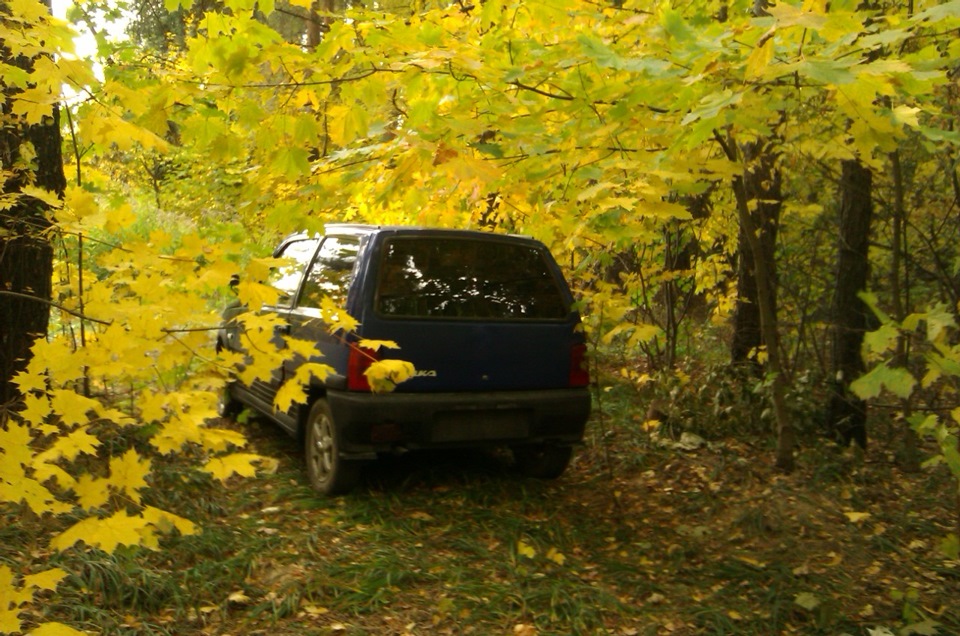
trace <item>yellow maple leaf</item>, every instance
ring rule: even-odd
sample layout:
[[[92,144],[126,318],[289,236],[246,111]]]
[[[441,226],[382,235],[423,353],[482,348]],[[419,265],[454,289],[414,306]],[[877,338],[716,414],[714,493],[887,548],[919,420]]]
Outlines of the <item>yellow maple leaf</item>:
[[[8,5],[12,15],[17,17],[18,21],[30,23],[37,23],[47,19],[47,12],[42,3],[37,3],[30,0],[9,0]]]
[[[46,387],[47,379],[45,375],[41,373],[36,369],[20,371],[12,380],[19,388],[21,393],[26,394],[36,391],[45,391]]]
[[[182,535],[188,535],[196,533],[196,524],[188,519],[154,507],[146,506],[141,514],[146,521],[162,532],[168,533],[175,529],[179,531]]]
[[[382,348],[397,349],[401,348],[396,342],[388,340],[360,339],[357,344],[359,347],[373,351],[378,351]]]
[[[48,590],[51,591],[56,589],[60,582],[67,576],[67,572],[60,568],[51,568],[51,569],[24,577],[23,588]]]
[[[325,295],[321,300],[321,315],[323,320],[328,326],[330,333],[335,333],[342,331],[349,333],[355,331],[359,325],[359,322],[348,314],[344,310],[337,306],[333,300]]]
[[[517,553],[520,556],[531,559],[535,557],[537,553],[533,547],[521,540],[519,540],[516,547]]]
[[[35,629],[28,632],[27,636],[85,636],[86,632],[80,631],[59,622],[50,622],[41,625]]]
[[[65,339],[38,339],[33,343],[32,352],[33,356],[28,366],[28,372],[39,375],[46,371],[50,373],[50,379],[63,384],[79,379],[83,374],[83,367],[77,364],[73,356],[72,345]]]
[[[271,286],[256,282],[241,280],[236,289],[240,302],[255,311],[260,309],[264,305],[273,305],[277,303],[280,296],[280,291]]]
[[[188,414],[178,413],[169,419],[155,436],[151,438],[150,442],[162,455],[178,450],[186,443],[200,443],[202,439],[201,429],[197,420]]]
[[[81,507],[88,509],[98,508],[106,504],[109,500],[110,495],[109,484],[110,480],[105,478],[99,478],[85,473],[78,478],[73,489],[76,494]]]
[[[388,359],[373,362],[368,369],[364,371],[371,388],[375,392],[387,392],[391,391],[400,383],[414,376],[416,372],[414,365],[407,361]]]
[[[138,401],[138,405],[140,412],[140,417],[143,422],[148,423],[160,422],[166,419],[167,413],[167,396],[160,392],[148,392],[140,396]]]
[[[265,470],[272,472],[276,470],[277,464],[276,460],[259,455],[247,453],[235,453],[221,457],[213,458],[204,465],[202,469],[224,483],[234,474],[247,477],[253,477],[259,468],[257,464],[261,464]]]
[[[55,479],[60,488],[67,489],[73,488],[76,484],[76,480],[68,473],[59,466],[45,462],[35,462],[34,467],[34,476],[36,480],[42,484],[51,479]]]
[[[88,422],[88,413],[99,411],[100,405],[98,401],[81,395],[74,391],[66,389],[58,389],[51,392],[50,398],[52,409],[60,415],[65,424],[73,425]]]
[[[851,522],[857,524],[867,519],[872,515],[868,512],[856,512],[850,511],[848,512],[844,512],[844,516]]]
[[[546,558],[552,561],[558,565],[563,566],[566,559],[565,555],[558,551],[554,546],[548,549],[546,554]]]
[[[62,551],[68,549],[81,541],[88,546],[101,549],[106,552],[111,553],[118,547],[122,545],[134,546],[144,544],[144,538],[140,532],[148,523],[140,516],[131,516],[124,511],[120,511],[109,517],[105,518],[90,517],[78,522],[52,539],[50,545],[54,549]]]
[[[0,565],[0,609],[16,608],[32,599],[32,592],[14,585],[14,575],[12,570],[6,565]],[[3,619],[0,617],[0,629],[2,629]]]
[[[6,600],[7,595],[4,590],[3,584],[0,582],[0,633],[8,634],[19,633],[22,624],[18,616],[21,610],[16,606],[10,607]]]
[[[20,191],[22,195],[27,195],[41,201],[48,206],[55,209],[58,209],[63,205],[56,193],[36,186],[24,186]]]
[[[219,452],[227,450],[230,446],[243,447],[247,445],[247,439],[241,432],[228,429],[212,428],[203,428],[200,432],[203,446],[208,449]]]
[[[37,425],[41,424],[51,412],[51,406],[46,394],[38,394],[32,391],[25,395],[24,400],[24,409],[20,411],[20,415],[27,422]]]
[[[33,460],[33,452],[30,447],[32,439],[29,427],[8,421],[6,430],[0,428],[0,451],[3,455],[3,462],[15,465],[29,466]]]
[[[26,122],[31,125],[41,124],[45,118],[51,118],[53,110],[52,104],[49,100],[49,95],[45,95],[40,91],[36,89],[27,89],[20,94],[21,98],[15,99],[12,108],[12,112],[16,115],[23,116]]]
[[[15,482],[0,481],[0,501],[7,501],[13,503],[25,502],[38,516],[47,513],[60,514],[71,510],[72,506],[57,500],[52,493],[37,480],[21,475]]]
[[[143,458],[134,450],[130,449],[120,457],[113,457],[110,461],[110,484],[119,491],[124,492],[136,503],[140,502],[140,490],[147,487],[146,476],[150,473],[151,463],[149,459]]]
[[[334,370],[328,365],[320,363],[306,363],[297,368],[296,372],[280,389],[275,396],[274,407],[281,412],[286,412],[295,403],[303,403],[306,399],[305,387],[309,385],[312,378],[316,378],[323,382]]]
[[[39,461],[50,462],[62,458],[72,461],[82,453],[95,455],[101,443],[99,439],[88,432],[84,427],[59,438],[49,449],[38,456]]]

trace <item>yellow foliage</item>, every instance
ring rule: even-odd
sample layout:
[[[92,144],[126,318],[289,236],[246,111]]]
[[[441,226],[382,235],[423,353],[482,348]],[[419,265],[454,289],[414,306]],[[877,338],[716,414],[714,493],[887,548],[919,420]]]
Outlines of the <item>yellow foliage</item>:
[[[364,372],[371,388],[375,392],[388,392],[393,390],[396,385],[409,379],[415,375],[416,369],[412,363],[400,360],[389,359],[374,361]]]
[[[107,504],[110,498],[110,491],[109,487],[111,482],[110,478],[100,478],[85,474],[79,476],[73,489],[78,499],[78,502],[83,509],[89,510],[102,507]]]
[[[121,546],[141,546],[153,549],[157,548],[157,534],[166,523],[167,519],[148,518],[143,515],[131,515],[122,509],[107,518],[89,517],[75,524],[65,531],[55,536],[50,543],[53,549],[64,551],[81,542],[90,548],[98,548],[106,552],[111,553]]]
[[[125,493],[127,497],[135,503],[140,503],[140,491],[148,486],[146,477],[150,472],[151,463],[149,459],[141,457],[136,450],[131,449],[119,457],[111,457],[110,462],[110,478],[111,486],[121,493]]]
[[[258,470],[265,470],[269,472],[274,472],[278,465],[276,460],[255,454],[243,453],[235,453],[229,455],[213,458],[204,465],[203,469],[218,479],[224,482],[234,475],[249,477],[254,476]]]

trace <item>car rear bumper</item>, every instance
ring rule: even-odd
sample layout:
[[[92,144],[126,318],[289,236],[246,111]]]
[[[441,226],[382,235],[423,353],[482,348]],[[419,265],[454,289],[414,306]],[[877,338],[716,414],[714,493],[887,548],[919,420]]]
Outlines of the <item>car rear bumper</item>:
[[[587,388],[572,389],[473,393],[400,393],[375,394],[328,390],[327,397],[340,438],[342,454],[356,458],[373,457],[376,453],[405,449],[437,448],[491,445],[550,444],[569,445],[581,442],[590,412],[591,397]]]

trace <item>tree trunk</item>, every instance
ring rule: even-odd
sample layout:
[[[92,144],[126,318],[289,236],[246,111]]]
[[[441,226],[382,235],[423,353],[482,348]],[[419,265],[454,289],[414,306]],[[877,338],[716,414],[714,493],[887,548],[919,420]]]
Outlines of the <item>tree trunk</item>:
[[[866,287],[869,274],[868,241],[872,215],[872,172],[856,160],[847,160],[842,163],[841,185],[840,233],[836,280],[831,310],[832,316],[832,362],[833,378],[827,416],[827,427],[842,445],[849,445],[854,441],[862,448],[866,448],[867,439],[866,416],[867,412],[866,403],[850,392],[849,385],[865,370],[861,350],[870,310],[858,296]]]
[[[16,385],[11,382],[14,375],[26,366],[34,339],[46,335],[49,318],[49,303],[52,292],[53,251],[50,239],[46,205],[31,197],[20,197],[12,207],[0,213],[0,294],[7,292],[0,300],[0,404],[6,404],[20,397]],[[55,108],[42,124],[26,126],[11,113],[17,90],[4,86],[0,135],[0,162],[2,169],[11,175],[2,185],[3,194],[17,193],[26,185],[31,184],[62,195],[66,185],[62,161],[59,110]],[[22,56],[14,56],[8,48],[0,43],[0,58],[3,62],[32,72],[33,60]],[[35,156],[33,169],[24,166],[23,153],[27,143],[32,145]]]
[[[775,251],[779,224],[782,194],[779,171],[773,166],[772,158],[756,157],[759,150],[754,144],[748,144],[743,150],[743,162],[750,167],[743,176],[738,177],[734,187],[738,209],[748,211],[754,227],[759,231],[758,241],[762,259],[770,268],[771,284],[767,290],[769,297],[764,300],[772,307],[776,308],[776,281],[777,277]],[[756,265],[752,258],[750,240],[742,223],[739,232],[738,286],[731,346],[731,362],[736,365],[750,363],[758,373],[762,367],[751,356],[763,344],[770,345],[764,340],[761,319],[761,304]]]
[[[781,360],[776,295],[777,280],[775,246],[782,204],[781,176],[776,164],[776,157],[759,144],[747,144],[741,150],[744,173],[733,181],[740,224],[740,236],[746,247],[741,254],[741,259],[748,259],[746,265],[751,266],[756,290],[755,304],[759,320],[759,336],[766,349],[766,370],[772,381],[772,398],[777,429],[776,465],[782,471],[789,472],[794,469],[795,432],[786,405],[787,376]],[[728,154],[735,153],[733,143],[725,145]]]
[[[906,229],[908,221],[905,199],[905,186],[899,152],[890,153],[891,169],[894,184],[893,235],[892,239],[891,290],[894,318],[901,325],[911,309],[910,290],[910,281],[903,263],[909,254],[906,237]],[[913,409],[912,397],[901,399],[901,410],[903,425],[903,442],[899,458],[901,466],[906,472],[916,472],[920,470],[919,440],[916,433],[909,424]],[[907,368],[909,363],[910,335],[901,330],[897,340],[896,350],[893,362],[896,367]]]

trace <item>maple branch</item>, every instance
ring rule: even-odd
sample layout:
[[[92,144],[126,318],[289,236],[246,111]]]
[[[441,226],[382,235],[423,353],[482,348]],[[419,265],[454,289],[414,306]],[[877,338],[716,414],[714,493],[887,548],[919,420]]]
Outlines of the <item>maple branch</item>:
[[[84,235],[79,232],[66,230],[62,228],[58,228],[59,233],[63,235],[72,235],[77,237],[81,237],[88,242],[94,242],[103,245],[112,249],[130,253],[134,251],[121,245],[92,237],[88,235]]]
[[[510,84],[521,89],[530,91],[546,97],[567,101],[572,101],[576,98],[565,91],[563,95],[549,92],[530,85],[524,84],[517,80],[513,80]]]
[[[0,290],[0,296],[7,296],[39,302],[84,320],[88,320],[92,322],[109,326],[113,324],[113,321],[107,321],[91,317],[80,312],[66,307],[54,301],[26,294],[4,290]]]
[[[720,134],[718,130],[714,128],[713,133],[714,139],[719,143],[725,155],[731,161],[736,161],[737,157],[735,151]]]
[[[402,73],[402,70],[373,67],[356,75],[336,78],[317,80],[293,82],[261,83],[251,83],[237,84],[217,83],[198,80],[181,80],[181,83],[214,88],[274,89],[283,88],[297,88],[306,86],[333,85],[348,82],[359,81],[380,72],[395,73]]]

